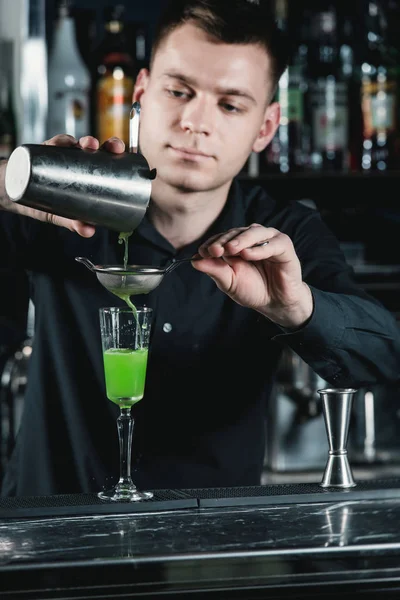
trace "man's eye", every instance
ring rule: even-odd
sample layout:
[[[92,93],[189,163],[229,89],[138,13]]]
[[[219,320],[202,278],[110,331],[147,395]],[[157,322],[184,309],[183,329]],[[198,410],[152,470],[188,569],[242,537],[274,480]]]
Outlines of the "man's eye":
[[[242,110],[237,107],[228,103],[222,103],[221,105],[227,112],[234,113],[240,113],[241,111]]]
[[[188,95],[187,92],[177,90],[173,90],[169,89],[166,91],[172,96],[176,98],[182,98],[187,96]]]

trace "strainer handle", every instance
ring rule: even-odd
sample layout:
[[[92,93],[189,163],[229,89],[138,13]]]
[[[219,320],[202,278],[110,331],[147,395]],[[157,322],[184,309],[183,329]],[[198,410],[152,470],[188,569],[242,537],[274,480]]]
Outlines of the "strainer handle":
[[[191,262],[196,260],[200,260],[202,258],[199,254],[194,256],[188,257],[181,259],[179,259],[173,262],[167,267],[166,268],[164,274],[166,274],[170,272],[182,263],[187,262]]]
[[[92,271],[94,272],[96,271],[95,266],[90,260],[85,257],[75,257],[75,260],[83,264]]]

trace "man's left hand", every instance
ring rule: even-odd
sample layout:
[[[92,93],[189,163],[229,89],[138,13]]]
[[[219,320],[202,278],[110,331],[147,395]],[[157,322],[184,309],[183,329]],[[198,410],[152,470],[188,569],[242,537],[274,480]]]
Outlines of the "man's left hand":
[[[212,237],[199,247],[198,252],[204,260],[191,262],[194,268],[209,275],[216,282],[218,288],[239,304],[256,310],[284,328],[297,328],[304,324],[311,316],[313,309],[313,300],[311,290],[303,280],[300,262],[290,237],[274,228],[253,224],[245,228],[235,228]]]

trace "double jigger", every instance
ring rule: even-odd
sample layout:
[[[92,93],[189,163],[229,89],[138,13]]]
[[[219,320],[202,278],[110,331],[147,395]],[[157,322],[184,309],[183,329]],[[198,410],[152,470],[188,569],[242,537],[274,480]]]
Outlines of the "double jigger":
[[[347,454],[347,444],[349,427],[353,398],[357,390],[350,388],[326,388],[318,390],[322,403],[322,408],[328,440],[329,448],[328,459],[320,486],[325,487],[348,488],[357,485],[354,481]]]

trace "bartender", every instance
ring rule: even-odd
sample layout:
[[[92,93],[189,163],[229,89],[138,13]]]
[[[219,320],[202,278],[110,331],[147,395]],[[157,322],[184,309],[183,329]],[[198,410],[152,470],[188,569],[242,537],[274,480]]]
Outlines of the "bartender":
[[[237,179],[251,152],[264,152],[278,128],[281,107],[273,99],[280,78],[288,63],[288,44],[268,8],[261,3],[241,0],[174,0],[165,8],[156,31],[149,69],[139,71],[133,100],[141,103],[140,149],[151,167],[157,169],[148,211],[129,239],[129,263],[163,265],[198,252],[204,259],[178,267],[150,294],[133,298],[137,306],[145,304],[153,308],[155,316],[144,398],[132,408],[135,423],[132,456],[133,479],[142,489],[259,485],[265,448],[264,426],[268,402],[282,348],[289,347],[335,388],[398,381],[400,370],[400,332],[390,312],[357,285],[335,238],[317,212],[296,202],[276,202],[264,188]],[[39,495],[98,491],[115,474],[119,456],[114,423],[119,409],[106,399],[98,316],[99,307],[124,304],[102,287],[95,277],[73,259],[86,255],[96,264],[122,264],[123,249],[115,232],[13,204],[5,193],[4,180],[7,163],[0,166],[0,262],[29,274],[31,295],[35,308],[35,332],[22,422],[3,483],[2,495]],[[97,149],[100,143],[91,136],[79,140],[61,134],[44,143],[52,145]],[[125,149],[122,141],[113,138],[102,145],[105,151],[120,153]]]

